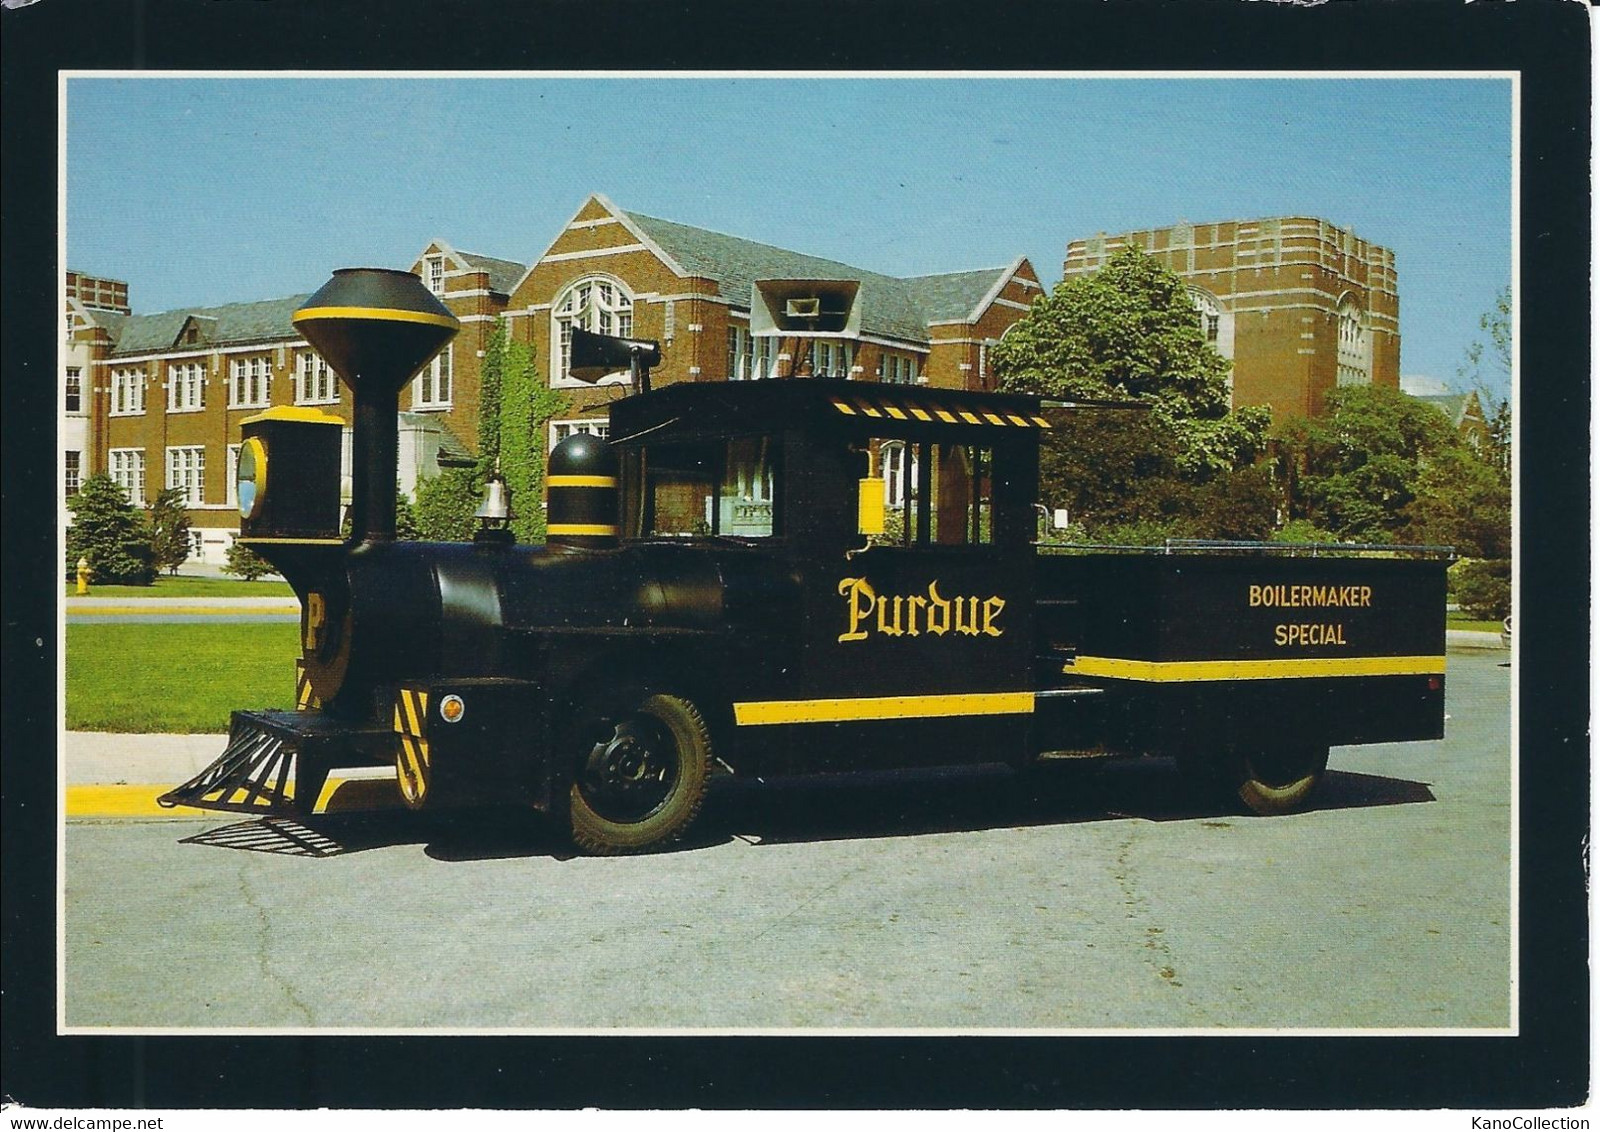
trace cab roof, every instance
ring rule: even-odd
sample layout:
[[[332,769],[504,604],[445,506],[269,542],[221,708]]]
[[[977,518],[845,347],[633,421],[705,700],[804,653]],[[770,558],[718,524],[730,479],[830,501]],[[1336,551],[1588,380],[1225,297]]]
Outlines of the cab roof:
[[[681,383],[620,400],[610,405],[612,444],[624,445],[708,439],[712,437],[772,433],[794,428],[885,436],[940,434],[974,440],[981,434],[1032,434],[1051,425],[1041,413],[1041,399],[1032,395],[939,389],[918,385],[885,384],[813,378],[781,378],[757,381]]]

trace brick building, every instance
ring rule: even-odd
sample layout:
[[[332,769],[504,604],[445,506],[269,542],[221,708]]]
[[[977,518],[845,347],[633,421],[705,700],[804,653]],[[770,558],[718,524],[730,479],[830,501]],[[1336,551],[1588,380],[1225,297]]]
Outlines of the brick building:
[[[69,270],[65,279],[63,317],[64,343],[58,405],[58,439],[62,452],[62,479],[63,499],[74,495],[91,468],[95,426],[92,410],[92,374],[97,344],[115,337],[129,311],[127,283],[120,280],[104,279]],[[70,524],[71,512],[63,512],[63,521]]]
[[[809,374],[854,380],[923,383],[940,387],[991,388],[989,349],[1041,291],[1037,278],[1026,258],[994,269],[898,278],[704,229],[624,211],[599,194],[589,198],[539,257],[517,278],[503,307],[475,286],[458,285],[446,246],[435,242],[412,266],[468,325],[480,327],[464,349],[459,340],[451,363],[463,404],[476,413],[477,366],[492,319],[503,314],[513,339],[530,345],[544,380],[567,396],[568,407],[551,426],[550,444],[577,430],[604,433],[604,405],[623,393],[628,375],[619,373],[596,387],[569,378],[567,350],[571,326],[660,341],[663,361],[651,374],[656,386],[681,381],[743,380]]]
[[[1269,404],[1276,416],[1321,413],[1326,392],[1337,385],[1370,383],[1399,389],[1400,372],[1399,308],[1393,252],[1315,217],[1282,217],[1172,226],[1071,241],[1063,266],[1065,280],[1092,273],[1119,249],[1132,243],[1154,257],[1188,283],[1209,340],[1232,362],[1233,405]]]
[[[549,444],[577,430],[605,434],[605,404],[623,393],[629,375],[616,374],[596,388],[568,377],[567,345],[572,326],[661,341],[662,359],[652,382],[737,380],[812,374],[855,380],[923,383],[945,387],[990,388],[989,349],[1040,292],[1037,276],[1025,258],[999,268],[900,279],[726,235],[622,211],[600,195],[586,201],[532,265],[457,251],[442,239],[428,243],[410,266],[462,321],[462,333],[401,392],[400,483],[406,492],[443,466],[467,462],[476,443],[479,376],[494,323],[503,316],[513,339],[530,344],[544,380],[567,396],[568,406],[550,426]],[[350,396],[293,328],[290,316],[305,295],[120,318],[114,325],[77,326],[72,336],[92,373],[90,471],[109,471],[137,503],[149,502],[163,486],[181,487],[188,495],[197,555],[219,563],[238,528],[234,481],[241,420],[271,405],[314,405],[350,420]]]

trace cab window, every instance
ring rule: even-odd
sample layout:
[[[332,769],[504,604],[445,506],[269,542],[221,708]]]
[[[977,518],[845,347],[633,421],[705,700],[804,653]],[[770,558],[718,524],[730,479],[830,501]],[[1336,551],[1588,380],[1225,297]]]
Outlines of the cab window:
[[[874,441],[878,455],[876,463],[885,482],[886,533],[869,539],[873,545],[902,546],[972,546],[993,544],[992,507],[993,450],[970,445],[894,440]]]
[[[724,441],[652,446],[625,458],[627,529],[632,537],[689,537],[717,535],[745,538],[768,538],[776,534],[777,443],[770,437],[739,437]]]

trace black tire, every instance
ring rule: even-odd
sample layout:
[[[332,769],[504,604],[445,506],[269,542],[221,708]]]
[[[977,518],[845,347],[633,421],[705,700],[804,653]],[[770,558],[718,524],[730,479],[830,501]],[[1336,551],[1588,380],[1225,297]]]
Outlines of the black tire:
[[[661,847],[679,838],[697,816],[705,796],[712,746],[703,716],[689,700],[663,693],[641,693],[614,699],[579,713],[567,749],[574,761],[569,796],[569,832],[574,846],[588,854],[613,855]]]
[[[1281,747],[1268,751],[1234,751],[1212,760],[1188,754],[1180,755],[1177,760],[1179,768],[1209,795],[1234,799],[1251,813],[1263,816],[1287,814],[1301,809],[1312,795],[1325,773],[1329,752],[1326,746]]]

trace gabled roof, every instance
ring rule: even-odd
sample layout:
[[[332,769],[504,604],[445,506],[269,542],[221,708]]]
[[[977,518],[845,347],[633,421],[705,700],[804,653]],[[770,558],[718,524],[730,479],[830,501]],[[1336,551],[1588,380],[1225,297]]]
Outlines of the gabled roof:
[[[1441,394],[1411,395],[1416,399],[1436,406],[1448,416],[1452,423],[1459,426],[1466,417],[1470,408],[1477,408],[1476,393],[1470,391],[1463,393],[1458,392]],[[1481,407],[1475,415],[1481,416]]]
[[[178,334],[191,317],[213,319],[212,330],[205,345],[213,347],[297,339],[301,337],[291,321],[293,313],[310,295],[302,294],[284,298],[203,308],[189,308],[147,315],[126,315],[113,351],[114,357],[171,351]]]
[[[863,333],[927,342],[929,322],[972,319],[983,299],[1020,265],[1020,260],[1007,267],[905,278],[887,276],[839,262],[633,212],[612,208],[620,216],[633,224],[689,273],[716,281],[720,294],[741,309],[749,305],[755,281],[775,279],[859,280]]]
[[[441,467],[475,466],[475,458],[460,439],[437,413],[424,413],[401,411],[398,415],[400,428],[434,434],[438,438],[436,459]]]
[[[508,296],[526,271],[526,265],[518,262],[465,252],[456,252],[457,256],[464,261],[471,269],[488,273],[490,289]]]
[[[126,313],[110,311],[98,308],[85,308],[78,313],[87,317],[90,325],[106,330],[115,349],[124,326],[132,316]]]
[[[443,239],[435,238],[429,242],[422,255],[437,254],[444,255],[457,271],[482,271],[488,275],[490,289],[508,296],[526,273],[527,266],[515,261],[460,251]],[[427,249],[437,249],[433,253]]]

